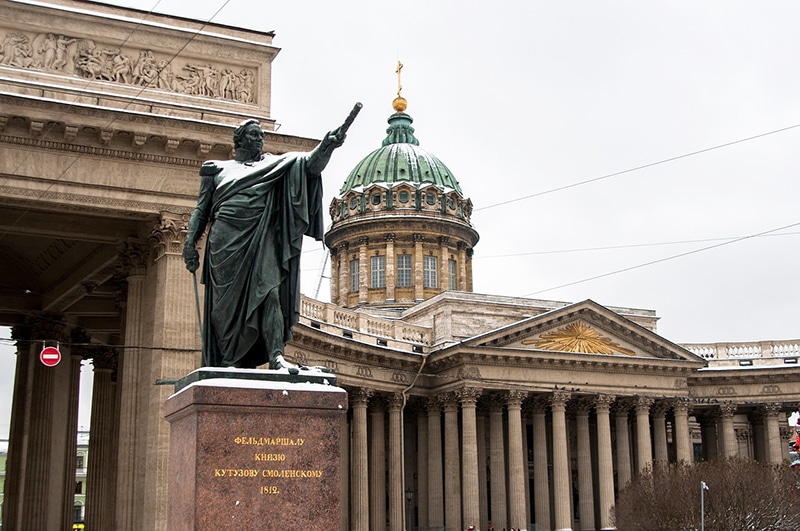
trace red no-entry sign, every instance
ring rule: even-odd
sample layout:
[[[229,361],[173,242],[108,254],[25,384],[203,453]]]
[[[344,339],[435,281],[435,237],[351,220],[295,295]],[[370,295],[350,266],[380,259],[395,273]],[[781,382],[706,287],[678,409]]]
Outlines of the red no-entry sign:
[[[61,354],[57,347],[44,347],[40,353],[40,360],[45,366],[52,367],[58,364],[61,360]]]

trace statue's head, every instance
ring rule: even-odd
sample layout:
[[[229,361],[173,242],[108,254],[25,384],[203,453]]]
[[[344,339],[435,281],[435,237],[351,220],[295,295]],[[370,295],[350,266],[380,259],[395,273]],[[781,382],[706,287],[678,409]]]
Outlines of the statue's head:
[[[251,118],[243,121],[238,125],[234,132],[233,137],[234,147],[236,148],[243,147],[242,144],[245,134],[249,126],[257,127],[260,131],[261,129],[260,122],[256,119]],[[263,137],[263,130],[262,135]]]
[[[233,137],[234,146],[237,152],[237,159],[246,152],[249,158],[255,158],[261,155],[263,148],[263,131],[258,120],[254,119],[249,119],[244,121],[235,129]]]

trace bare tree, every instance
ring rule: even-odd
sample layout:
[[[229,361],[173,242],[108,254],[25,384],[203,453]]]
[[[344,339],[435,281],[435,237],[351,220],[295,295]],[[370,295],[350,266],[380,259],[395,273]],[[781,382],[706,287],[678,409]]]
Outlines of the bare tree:
[[[692,531],[700,529],[701,509],[701,482],[705,482],[709,489],[704,492],[705,510],[705,530],[710,531],[783,531],[800,527],[800,473],[786,465],[768,465],[738,458],[733,458],[692,465],[680,465],[659,466],[635,478],[619,495],[615,513],[616,526],[621,531]]]

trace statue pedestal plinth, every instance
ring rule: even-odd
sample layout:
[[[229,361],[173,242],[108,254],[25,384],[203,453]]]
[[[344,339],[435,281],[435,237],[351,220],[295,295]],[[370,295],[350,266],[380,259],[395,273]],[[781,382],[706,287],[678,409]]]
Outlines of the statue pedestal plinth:
[[[279,381],[274,378],[250,380],[245,373],[281,373],[277,371],[212,369],[216,372],[237,374],[233,377],[198,378],[190,374],[165,403],[165,416],[170,425],[168,529],[172,531],[207,531],[223,529],[289,529],[318,530],[338,528],[340,513],[340,438],[341,416],[347,412],[347,394],[343,389],[321,383],[298,383]]]

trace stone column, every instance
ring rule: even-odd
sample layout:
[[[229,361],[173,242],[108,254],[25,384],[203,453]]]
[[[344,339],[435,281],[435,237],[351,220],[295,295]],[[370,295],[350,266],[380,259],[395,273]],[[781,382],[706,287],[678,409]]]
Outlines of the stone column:
[[[528,393],[511,389],[507,396],[509,461],[509,525],[515,529],[523,529],[527,527],[527,520],[525,498],[524,469],[526,465],[526,459],[522,451],[522,441],[523,433],[522,429],[521,408],[522,402]]]
[[[585,530],[595,530],[593,479],[591,455],[591,443],[589,423],[589,413],[593,404],[589,399],[581,399],[576,404],[577,438],[577,461],[580,529]]]
[[[689,464],[693,462],[693,450],[690,435],[688,419],[690,409],[688,400],[684,399],[676,399],[673,403],[674,421],[675,421],[674,432],[674,436],[676,447],[676,458],[679,463],[682,462]]]
[[[414,247],[414,269],[413,271],[415,300],[420,301],[424,299],[424,277],[423,250],[424,234],[413,233]]]
[[[462,493],[463,522],[465,527],[472,526],[479,528],[481,520],[480,515],[478,472],[478,451],[477,434],[476,403],[481,393],[479,389],[465,387],[457,391],[457,396],[461,404],[462,420]]]
[[[695,417],[700,424],[704,459],[709,461],[718,458],[718,444],[716,428],[716,418],[710,411],[706,410],[700,415]]]
[[[459,278],[458,277],[457,289],[464,291],[471,291],[471,287],[467,287],[467,250],[465,242],[457,242],[458,261],[458,265],[457,269]]]
[[[340,259],[341,261],[337,248],[330,248],[328,249],[330,261],[330,299],[333,304],[339,305],[340,303],[338,299],[339,289],[339,283]]]
[[[784,442],[781,438],[778,417],[780,410],[780,404],[763,404],[762,411],[764,415],[764,439],[767,457],[770,464],[779,464],[783,458],[783,451]]]
[[[427,401],[428,427],[428,453],[427,457],[429,485],[428,522],[428,527],[444,527],[444,502],[442,441],[441,422],[441,406],[438,398],[433,398]]]
[[[417,466],[416,471],[417,477],[416,496],[418,504],[418,527],[426,527],[430,526],[428,521],[429,501],[429,469],[428,465],[429,445],[429,433],[428,418],[427,414],[423,414],[425,408],[419,408],[417,418],[417,447],[416,462]],[[410,523],[406,527],[413,527]]]
[[[93,380],[92,407],[87,473],[85,522],[88,530],[114,529],[113,509],[115,454],[113,446],[116,441],[113,430],[115,426],[114,418],[117,412],[116,389],[114,383],[119,358],[117,352],[109,348],[98,348],[90,352],[93,363],[94,376]]]
[[[546,408],[549,400],[544,396],[537,396],[532,402],[533,445],[534,467],[534,503],[535,521],[538,527],[545,530],[550,530],[550,496],[546,423]]]
[[[5,491],[3,529],[14,531],[26,531],[30,529],[67,529],[71,527],[76,463],[77,406],[80,364],[80,356],[72,356],[67,340],[66,327],[61,314],[42,314],[28,316],[25,324],[13,327],[14,339],[18,340],[18,363],[15,381]],[[46,342],[48,347],[58,344],[63,360],[55,367],[47,367],[40,362],[39,355]]]
[[[389,420],[389,439],[388,444],[389,454],[388,498],[389,512],[389,531],[403,531],[403,525],[405,509],[405,495],[403,489],[403,467],[402,444],[404,435],[402,418],[404,403],[404,399],[402,393],[394,393],[389,398],[388,404]]]
[[[566,405],[570,397],[570,392],[556,391],[550,396],[552,415],[552,421],[554,492],[554,527],[556,531],[571,530],[572,526],[570,482],[570,471],[568,459],[568,442],[566,428]]]
[[[479,407],[477,411],[477,416],[478,464],[479,496],[479,501],[481,520],[479,529],[487,530],[489,522],[489,504],[487,488],[488,479],[487,468],[488,459],[487,438],[487,418],[485,408]]]
[[[386,301],[393,302],[395,299],[396,278],[395,255],[394,247],[395,241],[395,233],[386,234],[386,252],[385,273]],[[393,192],[389,191],[390,195]]]
[[[654,456],[655,464],[659,466],[668,464],[669,460],[668,453],[666,423],[666,418],[667,404],[663,402],[659,402],[654,404],[652,416],[653,420],[653,438]]]
[[[722,457],[732,457],[737,455],[738,451],[738,446],[735,433],[733,420],[736,409],[736,405],[732,403],[722,403],[719,407],[721,417],[722,437]]]
[[[348,307],[348,295],[350,290],[349,275],[349,261],[348,248],[349,246],[347,242],[343,242],[338,245],[339,266],[338,270],[339,274],[338,287],[338,293],[332,294],[332,296],[338,296],[338,306]],[[337,301],[334,297],[333,301]]]
[[[370,531],[370,521],[368,447],[367,424],[367,409],[368,401],[373,392],[369,389],[359,388],[349,394],[350,403],[353,413],[353,418],[351,482],[352,486],[351,497],[351,515],[352,531]]]
[[[637,453],[638,473],[643,473],[652,467],[652,448],[650,430],[649,410],[654,401],[651,397],[640,397],[635,398],[634,403],[636,416],[637,438]]]
[[[623,489],[630,481],[632,477],[628,420],[628,416],[631,406],[629,402],[625,401],[623,402],[617,401],[615,409],[615,421],[618,488],[619,490]]]
[[[386,525],[386,469],[385,464],[386,460],[385,449],[385,401],[383,396],[375,395],[370,399],[369,421],[370,445],[369,460],[369,481],[370,529],[384,529]]]
[[[445,524],[448,529],[461,529],[462,524],[459,443],[458,416],[458,404],[454,395],[448,394],[443,397],[445,450],[444,455],[445,491]]]
[[[505,467],[506,467],[503,418],[504,400],[498,396],[492,396],[489,403],[489,457],[491,496],[491,512],[494,528],[500,530],[508,528],[506,499],[507,501]]]
[[[144,529],[159,531],[167,531],[168,475],[169,449],[169,425],[164,416],[164,404],[174,391],[169,385],[153,385],[158,380],[173,380],[181,378],[200,366],[200,331],[196,313],[187,309],[195,307],[193,276],[186,271],[182,254],[187,232],[188,214],[178,215],[162,212],[159,223],[150,234],[154,262],[148,276],[154,295],[149,302],[151,315],[145,320],[152,323],[152,329],[142,344],[160,347],[146,352],[150,363],[149,370],[140,381],[150,398],[146,412],[147,432],[145,462]]]
[[[117,266],[120,276],[127,279],[127,293],[124,328],[124,344],[131,346],[121,351],[119,379],[119,430],[118,434],[115,529],[119,531],[140,531],[143,526],[145,480],[142,464],[145,460],[147,427],[145,415],[149,398],[145,381],[149,379],[144,350],[137,347],[144,345],[144,326],[146,319],[144,284],[150,254],[146,247],[136,242],[126,242],[124,249],[120,254]]]
[[[23,502],[23,476],[24,464],[27,457],[26,436],[30,420],[30,401],[31,395],[28,391],[28,376],[32,370],[32,364],[36,361],[31,353],[30,342],[30,326],[16,325],[11,330],[12,339],[16,340],[16,363],[10,424],[8,451],[7,455],[2,520],[2,528],[16,530],[21,529],[20,522],[24,513]]]
[[[359,259],[359,295],[358,297],[359,305],[368,303],[368,288],[370,284],[370,270],[368,258],[368,237],[360,237],[358,241]]]
[[[615,397],[608,395],[598,395],[595,399],[595,406],[597,422],[597,448],[598,470],[598,504],[600,529],[604,531],[614,529],[612,522],[612,512],[614,504],[614,493],[613,472],[612,447],[610,421],[610,406]]]
[[[445,236],[439,236],[439,242],[440,248],[439,267],[440,273],[439,277],[441,290],[445,291],[449,289],[449,267],[448,263],[449,259],[449,249],[448,251],[449,238]]]

